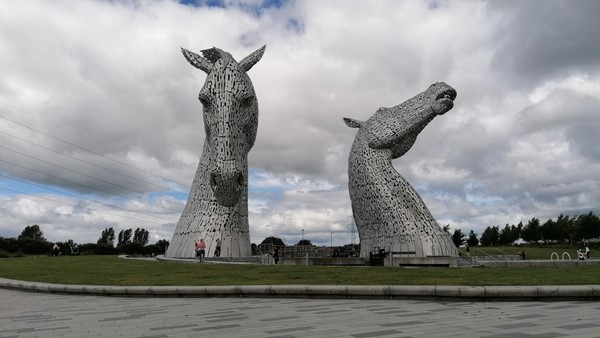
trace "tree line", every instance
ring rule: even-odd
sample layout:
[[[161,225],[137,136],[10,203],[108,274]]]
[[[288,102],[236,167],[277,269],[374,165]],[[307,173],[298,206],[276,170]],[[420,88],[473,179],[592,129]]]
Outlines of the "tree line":
[[[60,255],[68,255],[76,253],[86,254],[109,255],[123,254],[148,256],[153,255],[164,254],[169,244],[168,240],[162,239],[153,244],[149,245],[149,231],[143,228],[129,229],[121,230],[115,238],[115,230],[111,227],[103,230],[97,242],[77,245],[77,251],[72,250],[75,244],[71,239],[64,242],[50,242],[44,237],[44,233],[37,224],[29,226],[26,226],[20,235],[16,238],[6,238],[0,237],[0,257],[4,257],[17,256],[25,254],[39,255],[50,254],[56,244],[59,248]]]
[[[499,225],[486,227],[480,237],[472,230],[467,234],[463,233],[461,229],[455,229],[451,236],[454,243],[457,247],[466,244],[470,246],[502,246],[511,245],[520,240],[526,243],[533,244],[567,244],[571,245],[588,241],[595,239],[600,239],[600,217],[591,212],[574,217],[572,217],[560,214],[556,220],[549,219],[542,224],[539,219],[534,217],[525,224],[521,222],[516,225],[506,225],[501,229]],[[449,232],[449,224],[443,228]]]

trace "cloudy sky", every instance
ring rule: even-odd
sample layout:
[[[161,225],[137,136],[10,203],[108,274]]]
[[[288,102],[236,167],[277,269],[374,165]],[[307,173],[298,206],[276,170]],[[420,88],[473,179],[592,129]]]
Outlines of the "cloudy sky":
[[[250,156],[249,200],[251,241],[256,243],[273,234],[294,245],[303,235],[314,243],[339,245],[351,242],[350,223],[351,210],[347,187],[347,159],[356,130],[345,127],[343,116],[366,121],[379,107],[396,105],[442,80],[459,92],[452,111],[435,119],[420,135],[412,149],[393,165],[416,188],[440,224],[480,234],[486,226],[513,224],[535,217],[542,219],[600,211],[600,43],[600,1],[257,1],[106,1],[0,1],[0,237],[16,237],[27,225],[38,224],[50,241],[96,242],[103,228],[124,229],[142,227],[150,230],[151,242],[171,236],[187,197],[204,140],[201,106],[196,97],[207,75],[189,65],[180,52],[180,46],[195,51],[217,46],[229,52],[238,60],[266,44],[265,57],[249,72],[258,96],[260,114],[258,137]]]

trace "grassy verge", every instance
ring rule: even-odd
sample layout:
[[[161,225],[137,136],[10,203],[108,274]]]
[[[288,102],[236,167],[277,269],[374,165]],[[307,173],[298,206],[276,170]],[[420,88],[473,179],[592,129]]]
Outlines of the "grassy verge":
[[[490,285],[569,285],[598,284],[600,280],[600,266],[549,268],[395,268],[379,267],[282,266],[266,265],[206,264],[193,264],[120,259],[115,256],[66,256],[62,257],[29,257],[0,259],[0,277],[30,281],[69,284],[115,285],[131,286],[136,285],[267,285],[271,284],[352,285],[467,285],[471,286]]]

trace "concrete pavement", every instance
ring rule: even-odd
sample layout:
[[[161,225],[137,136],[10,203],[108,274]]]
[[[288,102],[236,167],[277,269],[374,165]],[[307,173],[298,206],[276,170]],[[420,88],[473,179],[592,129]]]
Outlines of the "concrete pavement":
[[[600,285],[575,285],[509,286],[448,286],[424,285],[420,286],[408,285],[271,285],[229,286],[123,286],[55,284],[23,281],[0,278],[0,288],[4,288],[31,291],[112,296],[187,297],[286,297],[358,299],[362,298],[397,299],[458,300],[490,300],[494,301],[503,300],[600,300]]]
[[[350,299],[204,297],[188,298],[117,297],[30,292],[0,288],[0,337],[187,337],[445,337],[600,337],[600,303],[582,301],[536,302],[449,302],[414,300]]]

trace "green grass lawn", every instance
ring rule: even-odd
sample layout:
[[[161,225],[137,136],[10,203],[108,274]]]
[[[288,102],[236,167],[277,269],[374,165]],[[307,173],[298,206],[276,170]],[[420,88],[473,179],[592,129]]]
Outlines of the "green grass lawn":
[[[129,286],[138,285],[264,285],[285,284],[336,285],[467,285],[471,286],[490,285],[579,285],[600,283],[600,266],[549,268],[532,267],[528,268],[417,268],[371,267],[299,266],[177,263],[122,259],[115,256],[66,256],[60,257],[31,256],[19,258],[0,258],[0,277],[30,281],[69,284],[115,285]]]

